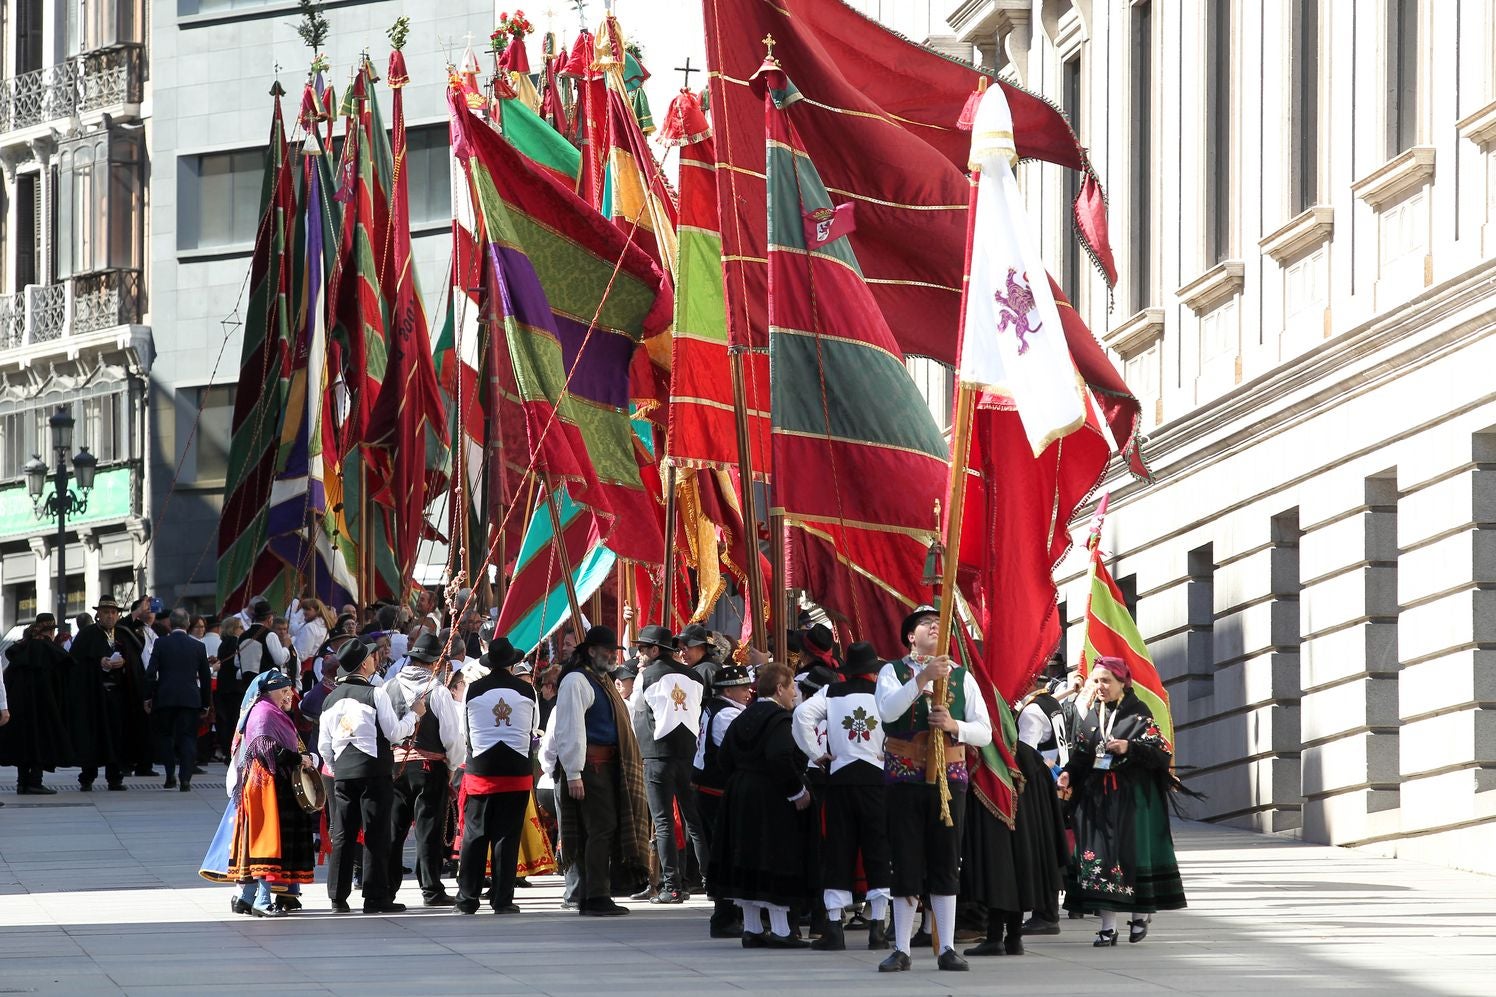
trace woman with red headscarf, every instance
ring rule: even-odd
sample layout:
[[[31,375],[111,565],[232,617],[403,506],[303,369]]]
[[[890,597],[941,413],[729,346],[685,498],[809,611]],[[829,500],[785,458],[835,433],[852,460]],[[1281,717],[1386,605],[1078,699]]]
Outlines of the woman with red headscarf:
[[[1120,658],[1100,657],[1092,664],[1097,693],[1094,704],[1079,725],[1059,787],[1070,791],[1074,806],[1075,849],[1066,878],[1066,910],[1101,914],[1101,928],[1093,944],[1098,948],[1117,943],[1116,914],[1128,913],[1129,942],[1140,942],[1147,934],[1153,912],[1185,908],[1186,902],[1170,832],[1167,793],[1183,789],[1170,772],[1174,747],[1162,735],[1148,707],[1132,690],[1129,667]]]

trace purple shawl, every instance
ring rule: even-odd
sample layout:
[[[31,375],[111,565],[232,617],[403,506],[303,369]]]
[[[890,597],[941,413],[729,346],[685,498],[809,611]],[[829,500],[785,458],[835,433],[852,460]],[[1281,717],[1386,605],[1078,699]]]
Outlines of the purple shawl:
[[[295,725],[290,715],[281,709],[270,699],[262,699],[253,706],[245,727],[244,736],[249,756],[263,763],[270,772],[276,772],[275,759],[278,750],[283,749],[296,752],[301,748]]]

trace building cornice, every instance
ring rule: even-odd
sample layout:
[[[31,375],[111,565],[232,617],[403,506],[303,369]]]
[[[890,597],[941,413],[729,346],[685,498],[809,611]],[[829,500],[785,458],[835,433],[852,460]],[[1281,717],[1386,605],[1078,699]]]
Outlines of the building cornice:
[[[1432,182],[1435,168],[1435,148],[1431,146],[1414,146],[1390,160],[1367,176],[1353,184],[1351,189],[1354,195],[1379,210]]]
[[[1241,291],[1244,285],[1245,264],[1240,260],[1227,260],[1216,265],[1177,290],[1177,297],[1197,315],[1203,315]]]
[[[1151,307],[1142,309],[1117,326],[1107,331],[1103,338],[1103,345],[1119,354],[1125,361],[1142,352],[1161,339],[1164,331],[1164,309]]]
[[[1496,145],[1496,99],[1457,123],[1457,128],[1461,136],[1474,142],[1484,150]]]
[[[1159,482],[1169,482],[1203,469],[1300,422],[1310,420],[1358,395],[1486,336],[1496,335],[1496,259],[1492,259],[1318,346],[1285,365],[1244,384],[1223,397],[1150,432],[1146,454]],[[1108,476],[1114,506],[1149,487],[1144,482],[1129,481],[1121,462],[1115,460]],[[1420,338],[1424,332],[1450,322],[1437,334]]]
[[[1325,244],[1330,238],[1333,231],[1333,208],[1327,205],[1316,205],[1299,214],[1259,242],[1261,250],[1281,266],[1285,266]]]

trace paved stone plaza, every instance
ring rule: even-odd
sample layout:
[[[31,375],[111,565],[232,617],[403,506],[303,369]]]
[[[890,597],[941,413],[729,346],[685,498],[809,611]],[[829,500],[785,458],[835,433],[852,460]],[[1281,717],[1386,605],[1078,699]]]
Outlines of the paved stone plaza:
[[[221,768],[215,766],[193,793],[162,792],[155,780],[131,779],[129,793],[63,793],[47,798],[15,797],[6,784],[0,814],[0,993],[51,992],[210,993],[269,987],[286,993],[401,994],[811,993],[1132,995],[1145,993],[1266,994],[1329,990],[1345,993],[1488,993],[1496,976],[1496,879],[1193,824],[1176,829],[1190,910],[1161,916],[1145,944],[1093,951],[1088,926],[1066,921],[1062,936],[1029,940],[1027,956],[976,960],[967,975],[937,973],[927,953],[918,953],[914,973],[882,977],[874,971],[880,954],[744,951],[737,942],[708,940],[702,901],[670,910],[639,904],[627,919],[585,919],[559,910],[559,880],[547,877],[520,895],[521,916],[464,918],[419,908],[393,917],[331,916],[320,884],[311,891],[308,911],[273,922],[229,914],[229,890],[199,880],[196,867],[222,811]],[[61,772],[49,781],[58,788],[72,782]],[[401,899],[419,902],[419,892],[408,887]]]

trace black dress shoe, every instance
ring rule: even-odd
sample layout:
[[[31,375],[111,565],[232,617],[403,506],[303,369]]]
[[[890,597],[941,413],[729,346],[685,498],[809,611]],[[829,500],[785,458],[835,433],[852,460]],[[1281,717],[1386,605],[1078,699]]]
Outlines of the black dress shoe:
[[[635,894],[630,895],[629,899],[636,901],[649,901],[656,895],[657,891],[651,886],[647,886],[643,889]]]
[[[108,791],[126,791],[128,787],[127,787],[122,783],[112,783],[107,786]]]
[[[370,902],[366,901],[363,906],[363,912],[367,914],[388,914],[401,913],[407,910],[406,905],[391,901],[380,901]]]
[[[1014,935],[1010,934],[1004,939],[1005,953],[1008,955],[1024,955],[1025,951],[1021,935]]]
[[[192,775],[202,775],[206,774],[206,769],[200,766],[194,766],[192,770]]]
[[[583,901],[580,906],[579,913],[585,916],[599,916],[606,917],[627,915],[630,911],[607,897],[591,898]]]
[[[780,936],[769,932],[764,937],[764,945],[769,948],[780,949],[802,949],[810,947],[813,943],[791,935]]]
[[[330,902],[331,912],[340,914],[351,912],[351,907],[346,901],[336,900]]]
[[[725,924],[711,924],[709,930],[709,938],[741,938],[743,933],[742,924],[738,922]]]
[[[92,783],[85,783],[79,782],[79,792],[91,792],[93,788]]]
[[[516,888],[533,888],[533,884],[529,882],[527,878],[520,877],[516,879],[514,884]]]
[[[18,787],[17,795],[55,795],[57,791],[39,784],[29,786]]]
[[[163,789],[169,790],[177,788],[178,782],[175,777],[167,777],[163,784]]]
[[[811,943],[810,947],[815,950],[822,951],[846,951],[844,927],[841,923],[828,921],[818,939]]]
[[[879,963],[877,970],[881,973],[902,972],[910,970],[911,963],[909,954],[895,949],[889,956]]]
[[[914,933],[910,941],[911,951],[917,949],[928,948],[932,946],[932,935],[927,931],[921,929]]]
[[[944,950],[937,959],[938,969],[945,971],[969,971],[969,963],[952,948]]]
[[[1021,935],[1060,935],[1060,927],[1058,923],[1045,920],[1037,917],[1032,917],[1021,926]]]
[[[1085,918],[1086,916],[1085,912],[1072,910],[1067,912],[1067,918],[1071,920],[1080,920]]]
[[[180,792],[191,792],[191,786],[189,782],[184,781],[180,783],[178,788]]]
[[[518,904],[510,903],[508,904],[493,906],[493,912],[500,915],[509,914],[518,914],[522,912]]]
[[[887,950],[890,945],[887,933],[887,927],[883,922],[875,921],[869,923],[868,932],[868,950]]]
[[[442,893],[423,899],[423,906],[428,908],[449,907],[455,905],[456,899],[447,893]]]
[[[240,897],[236,896],[231,898],[230,908],[232,913],[238,915],[246,915],[251,913],[252,905],[243,901]]]
[[[275,897],[275,905],[288,913],[302,909],[303,905],[298,896],[290,894],[280,894]]]
[[[1147,936],[1149,927],[1149,921],[1145,919],[1136,919],[1128,921],[1129,929],[1129,943],[1137,943],[1142,941]]]
[[[766,947],[765,932],[753,932],[743,931],[740,936],[742,947],[746,949]]]
[[[998,956],[1006,954],[1002,939],[988,939],[973,947],[964,949],[963,954],[968,957],[975,957]]]
[[[649,898],[649,903],[657,905],[676,905],[684,903],[687,898],[686,895],[679,891],[662,889],[659,893]]]
[[[464,902],[458,901],[453,906],[453,911],[455,914],[468,916],[477,914],[478,904],[475,902]]]
[[[157,771],[150,767],[144,767],[142,768],[137,768],[134,775],[138,777],[148,777],[153,778],[159,775]]]
[[[1097,932],[1096,937],[1093,941],[1093,947],[1113,947],[1117,944],[1118,936],[1115,929],[1101,930]]]

